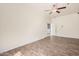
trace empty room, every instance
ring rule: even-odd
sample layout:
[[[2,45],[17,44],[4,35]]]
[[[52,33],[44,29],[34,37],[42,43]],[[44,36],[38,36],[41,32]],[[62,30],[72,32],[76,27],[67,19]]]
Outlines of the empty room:
[[[0,3],[0,56],[79,56],[79,3]]]

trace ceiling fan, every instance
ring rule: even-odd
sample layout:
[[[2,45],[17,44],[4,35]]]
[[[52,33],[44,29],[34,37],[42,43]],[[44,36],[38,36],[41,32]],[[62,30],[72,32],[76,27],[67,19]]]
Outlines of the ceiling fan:
[[[44,11],[49,12],[50,15],[54,12],[58,13],[59,15],[60,11],[60,10],[65,9],[66,9],[66,6],[60,7],[57,6],[57,4],[53,4],[55,5],[52,5],[51,9],[47,10]]]

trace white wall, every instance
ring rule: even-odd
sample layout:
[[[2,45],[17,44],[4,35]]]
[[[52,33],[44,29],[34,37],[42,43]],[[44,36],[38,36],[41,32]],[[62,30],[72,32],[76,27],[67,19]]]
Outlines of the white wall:
[[[38,4],[0,4],[0,53],[14,48],[21,46],[25,44],[27,44],[38,40],[43,38],[47,36],[47,27],[46,22],[47,24],[48,20],[47,14],[46,16],[43,12],[45,11],[40,10],[39,6],[41,5]]]
[[[72,14],[58,17],[54,19],[52,19],[52,29],[53,27],[52,31],[52,35],[58,35],[56,36],[66,37],[75,38],[79,38],[79,14],[75,13]],[[56,28],[56,33],[55,31]]]

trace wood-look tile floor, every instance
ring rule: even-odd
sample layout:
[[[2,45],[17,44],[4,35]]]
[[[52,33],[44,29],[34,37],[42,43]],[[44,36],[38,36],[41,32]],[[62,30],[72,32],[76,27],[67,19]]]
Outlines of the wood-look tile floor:
[[[21,47],[8,51],[1,54],[0,55],[1,56],[79,56],[79,39],[66,38],[60,37],[55,37],[55,36],[51,39],[48,37],[38,41],[34,42],[30,44],[25,45]]]

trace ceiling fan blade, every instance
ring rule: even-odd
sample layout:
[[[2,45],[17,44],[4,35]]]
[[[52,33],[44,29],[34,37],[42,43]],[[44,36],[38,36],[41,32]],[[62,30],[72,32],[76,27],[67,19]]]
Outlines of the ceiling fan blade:
[[[55,11],[58,13],[60,13],[60,11]]]
[[[53,12],[48,13],[51,15],[52,13]]]
[[[46,11],[51,11],[49,10],[43,10]]]
[[[58,9],[58,10],[67,8],[65,7],[56,8]]]

